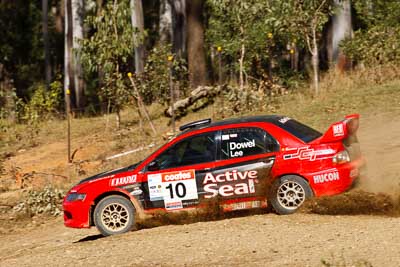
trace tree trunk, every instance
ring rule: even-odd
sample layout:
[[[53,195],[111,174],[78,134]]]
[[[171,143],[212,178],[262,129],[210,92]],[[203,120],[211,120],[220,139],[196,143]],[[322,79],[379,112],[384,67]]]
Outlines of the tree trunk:
[[[173,46],[173,52],[179,57],[185,56],[186,48],[186,11],[186,0],[168,0],[172,8],[172,16]]]
[[[64,93],[66,104],[66,110],[71,109],[72,101],[67,101],[68,96],[67,91],[73,92],[73,80],[71,80],[72,74],[71,76],[72,70],[71,62],[72,42],[72,31],[71,4],[71,0],[64,0],[65,7],[64,10],[64,16],[65,20],[64,27]]]
[[[85,85],[80,55],[81,46],[79,41],[83,39],[84,4],[84,0],[71,0],[72,18],[72,28],[73,50],[73,54],[71,55],[73,60],[73,73],[75,97],[75,105],[80,111],[84,108],[85,104],[84,93],[85,89]]]
[[[0,119],[2,118],[1,116],[2,114],[3,116],[2,111],[5,111],[6,118],[8,118],[11,122],[15,122],[16,121],[15,110],[16,112],[15,94],[16,94],[14,85],[13,84],[13,80],[11,79],[9,74],[2,63],[0,63]]]
[[[319,55],[317,41],[316,34],[316,30],[314,26],[312,29],[312,60],[313,76],[314,90],[314,94],[317,95],[319,94]]]
[[[131,16],[131,20],[134,31],[133,36],[135,49],[135,70],[137,74],[141,74],[144,70],[144,51],[145,53],[143,41],[144,33],[144,20],[143,15],[142,0],[130,0]]]
[[[240,90],[242,91],[244,87],[244,79],[243,75],[244,73],[244,69],[243,65],[245,53],[245,46],[242,42],[241,49],[241,55],[239,61],[239,80]]]
[[[187,26],[188,30],[187,43],[188,59],[189,75],[189,79],[191,88],[196,88],[201,85],[205,85],[207,82],[206,59],[205,60],[204,41],[203,14],[204,0],[192,0],[187,2]]]
[[[159,28],[160,42],[165,44],[166,43],[170,43],[172,40],[172,13],[171,6],[168,0],[162,0],[160,4],[160,13]]]
[[[298,70],[299,54],[297,46],[295,43],[292,43],[291,46],[290,56],[291,60],[291,69],[295,71],[299,71]]]
[[[96,0],[96,12],[97,16],[100,16],[101,14],[102,9],[103,5],[103,0]]]
[[[335,13],[332,18],[332,41],[331,45],[332,47],[332,51],[331,55],[329,59],[331,63],[336,64],[341,62],[337,62],[343,55],[340,50],[339,46],[341,41],[352,36],[352,28],[351,7],[350,0],[334,0],[335,6]]]
[[[47,90],[49,90],[51,79],[51,72],[50,57],[49,48],[48,27],[48,0],[42,0],[42,23],[43,39],[44,47],[45,67],[45,81]]]
[[[55,29],[57,33],[63,33],[64,31],[64,23],[63,23],[65,19],[65,2],[64,0],[60,0],[56,5],[55,3],[56,8],[54,16],[55,16],[54,21],[55,25]]]

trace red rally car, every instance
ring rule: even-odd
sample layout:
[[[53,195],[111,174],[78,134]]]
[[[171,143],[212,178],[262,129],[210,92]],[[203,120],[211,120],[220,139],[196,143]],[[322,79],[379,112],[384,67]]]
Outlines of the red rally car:
[[[193,122],[180,127],[181,133],[144,160],[128,167],[99,174],[81,181],[68,192],[63,203],[65,225],[69,227],[86,228],[95,225],[103,235],[119,234],[131,230],[135,224],[135,218],[150,215],[156,211],[171,211],[187,210],[204,207],[211,201],[216,201],[226,211],[243,209],[262,208],[270,204],[278,214],[289,214],[295,212],[306,199],[313,196],[332,195],[341,193],[349,189],[356,181],[363,163],[356,135],[359,121],[359,114],[345,116],[342,121],[332,124],[324,134],[317,131],[288,117],[275,115],[265,116],[254,116],[220,121],[212,123],[210,119]]]

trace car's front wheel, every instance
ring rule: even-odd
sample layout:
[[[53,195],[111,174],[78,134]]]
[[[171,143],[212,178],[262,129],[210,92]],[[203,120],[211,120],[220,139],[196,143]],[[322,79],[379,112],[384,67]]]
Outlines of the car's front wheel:
[[[103,198],[96,206],[94,212],[94,222],[99,231],[105,236],[124,233],[129,231],[133,229],[135,222],[135,210],[131,202],[126,198],[122,196],[117,195],[113,195]]]
[[[272,185],[269,197],[269,201],[272,206],[277,213],[282,215],[291,214],[295,212],[304,202],[308,198],[312,197],[313,193],[308,183],[302,178],[298,176],[294,175],[286,175],[276,180]]]

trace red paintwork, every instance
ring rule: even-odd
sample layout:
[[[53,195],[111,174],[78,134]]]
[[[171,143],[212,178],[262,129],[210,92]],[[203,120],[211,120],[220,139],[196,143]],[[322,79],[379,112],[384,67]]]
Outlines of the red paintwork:
[[[356,160],[348,163],[335,165],[332,161],[332,156],[337,153],[345,149],[341,141],[348,135],[347,125],[354,119],[358,121],[353,123],[350,132],[354,134],[358,127],[359,114],[354,114],[346,117],[343,121],[332,124],[323,136],[307,144],[292,135],[281,128],[271,123],[261,122],[248,122],[211,127],[192,131],[179,136],[163,146],[144,161],[137,166],[134,171],[120,173],[77,185],[71,189],[69,193],[73,192],[86,193],[86,198],[82,201],[67,202],[65,198],[63,205],[64,211],[73,217],[64,216],[64,222],[67,227],[83,228],[90,227],[91,222],[90,213],[97,200],[105,194],[111,194],[114,192],[123,194],[132,199],[134,198],[125,190],[111,186],[111,179],[133,175],[137,175],[136,183],[147,182],[147,174],[152,172],[144,173],[140,171],[151,162],[163,151],[186,137],[202,133],[231,128],[252,127],[262,128],[272,135],[279,143],[280,147],[280,151],[276,152],[233,159],[216,161],[211,163],[204,163],[196,165],[196,169],[212,168],[240,162],[246,160],[264,158],[267,156],[275,156],[275,162],[271,170],[272,179],[276,179],[284,175],[291,174],[295,174],[300,176],[307,180],[316,196],[339,194],[349,189],[358,174],[360,168],[364,163],[362,157]],[[338,172],[340,179],[334,181],[315,183],[314,176],[330,172]],[[232,210],[230,204],[237,202],[242,202],[258,200],[263,201],[255,196],[254,198],[243,198],[239,200],[234,199],[226,200],[222,204],[225,210]],[[343,135],[339,136],[334,136],[333,131],[333,127],[339,124],[343,125]],[[285,155],[297,153],[298,149],[303,152],[303,159],[297,158],[285,159]],[[313,160],[310,152],[323,150],[328,154],[316,156]],[[168,172],[173,171],[192,169],[192,167],[178,167],[180,168],[169,169]],[[145,209],[142,208],[144,213],[151,213],[161,208]],[[261,203],[261,207],[265,207],[265,200]]]

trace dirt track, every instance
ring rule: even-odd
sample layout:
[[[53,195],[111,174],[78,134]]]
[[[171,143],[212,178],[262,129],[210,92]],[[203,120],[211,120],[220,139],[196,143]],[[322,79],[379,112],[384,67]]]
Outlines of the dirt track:
[[[217,265],[295,266],[322,266],[321,258],[334,265],[348,266],[360,264],[364,260],[375,266],[400,266],[400,217],[393,217],[360,215],[356,216],[336,216],[308,214],[300,214],[288,216],[279,216],[272,214],[257,215],[210,222],[202,222],[185,225],[165,226],[142,230],[119,236],[100,238],[96,229],[86,230],[70,229],[63,227],[61,219],[48,222],[38,227],[6,235],[0,236],[0,266],[63,266],[67,265],[124,266],[185,265],[190,266]],[[363,150],[368,160],[369,176],[362,186],[373,191],[399,191],[400,171],[400,138],[400,118],[382,115],[363,118],[359,135]]]

